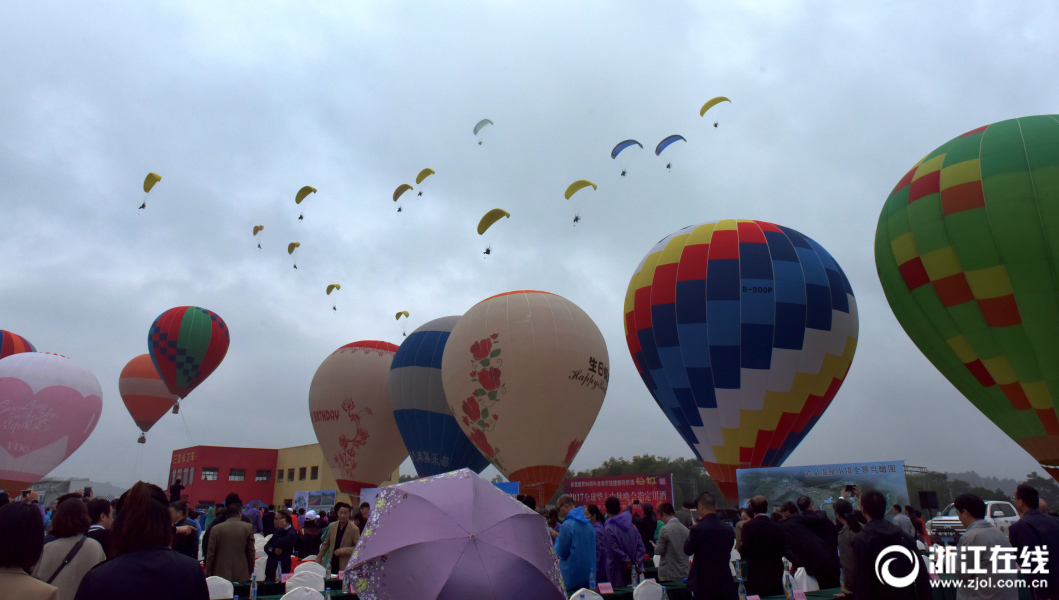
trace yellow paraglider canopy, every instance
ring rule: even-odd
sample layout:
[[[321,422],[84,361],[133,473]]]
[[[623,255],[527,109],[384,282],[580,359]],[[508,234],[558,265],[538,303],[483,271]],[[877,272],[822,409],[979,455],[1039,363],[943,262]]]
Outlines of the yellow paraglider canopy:
[[[592,182],[587,180],[578,180],[571,184],[567,189],[565,193],[565,199],[571,199],[572,195],[581,189],[590,186],[594,189],[598,189],[596,185]]]
[[[510,214],[505,210],[498,208],[496,208],[489,211],[483,216],[478,225],[477,230],[478,234],[481,235],[493,224],[501,218],[509,218]]]
[[[288,245],[288,255],[293,254],[294,250],[299,247],[300,247],[300,243],[298,242],[293,242]]]
[[[433,174],[435,174],[435,170],[428,168],[424,168],[418,175],[416,179],[416,183],[419,184],[428,177]]]
[[[308,194],[317,192],[317,189],[311,186],[304,186],[297,192],[295,202],[296,200],[296,204],[300,204],[305,198]]]
[[[253,234],[255,237],[258,233],[264,229],[264,225],[255,225],[253,228]]]
[[[399,320],[402,315],[406,317],[407,318],[409,318],[409,312],[407,311],[398,311],[395,316],[395,320]]]
[[[704,115],[708,110],[717,104],[721,102],[732,102],[726,97],[722,96],[718,96],[709,100],[704,104],[700,110],[700,117]]]
[[[340,290],[342,285],[338,284],[331,284],[327,286],[326,290],[326,294],[329,295],[334,290]]]
[[[414,189],[411,185],[407,184],[401,184],[395,191],[393,195],[393,201],[396,202],[401,195],[407,191]]]
[[[151,171],[146,177],[144,181],[143,188],[145,193],[149,193],[156,183],[161,180],[161,176]]]

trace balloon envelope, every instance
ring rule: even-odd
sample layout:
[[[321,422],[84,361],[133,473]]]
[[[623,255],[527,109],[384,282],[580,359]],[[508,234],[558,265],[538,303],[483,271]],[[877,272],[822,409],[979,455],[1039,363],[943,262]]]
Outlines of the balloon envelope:
[[[533,495],[541,505],[549,502],[594,422],[604,400],[609,378],[609,359],[603,335],[586,313],[573,303],[557,295],[539,291],[514,291],[485,299],[466,312],[451,331],[442,360],[442,373],[445,398],[465,433],[478,448],[510,481],[519,481],[522,493]]]
[[[66,357],[49,353],[27,352],[0,359],[0,405],[3,409],[3,426],[0,430],[0,486],[12,495],[34,483],[54,469],[82,445],[95,428],[102,410],[102,392],[98,382],[92,373]]]
[[[132,359],[122,370],[119,377],[119,390],[123,401],[134,421],[141,431],[146,432],[172,408],[179,398],[174,394],[170,393],[165,383],[159,375],[149,354],[143,354]]]
[[[156,319],[149,330],[148,349],[155,367],[170,392],[183,399],[213,372],[223,360],[229,347],[230,338],[228,329],[224,321],[213,312],[199,307],[183,306],[167,310]]]
[[[944,376],[980,410],[1042,465],[1054,477],[1059,477],[1059,422],[1056,415],[1056,401],[1059,396],[1059,303],[1056,261],[1059,256],[1059,146],[1059,115],[1017,118],[981,127],[954,138],[926,156],[901,178],[887,199],[879,219],[875,242],[875,256],[879,277],[892,310],[909,337]]]
[[[433,320],[419,327],[404,340],[394,357],[389,376],[390,389],[395,419],[406,447],[420,476],[428,476],[464,468],[480,473],[489,463],[462,431],[445,397],[441,368],[444,350],[451,331],[460,317],[451,316]]]
[[[11,355],[26,352],[36,352],[35,347],[27,340],[21,336],[5,330],[0,330],[0,359],[4,358]]]
[[[858,330],[856,302],[842,269],[819,244],[791,229],[760,221],[725,220],[683,228],[656,244],[638,266],[630,282],[624,308],[626,339],[639,374],[661,408],[729,500],[736,500],[735,469],[780,466],[821,416],[842,384],[856,349]]]
[[[365,487],[376,487],[393,473],[408,455],[395,420],[390,399],[389,370],[398,346],[384,341],[359,341],[340,347],[325,359],[314,375],[309,392],[309,407],[314,429],[323,452],[342,492],[359,498],[359,491]]]

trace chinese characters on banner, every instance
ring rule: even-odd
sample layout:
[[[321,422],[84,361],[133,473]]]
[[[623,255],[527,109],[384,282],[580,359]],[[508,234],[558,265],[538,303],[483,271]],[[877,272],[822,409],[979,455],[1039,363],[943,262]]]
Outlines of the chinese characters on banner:
[[[621,501],[623,508],[635,500],[656,505],[663,502],[673,503],[674,493],[671,473],[662,475],[629,475],[587,478],[568,478],[563,481],[564,493],[571,495],[578,507],[593,503],[601,507],[608,496],[617,496]]]

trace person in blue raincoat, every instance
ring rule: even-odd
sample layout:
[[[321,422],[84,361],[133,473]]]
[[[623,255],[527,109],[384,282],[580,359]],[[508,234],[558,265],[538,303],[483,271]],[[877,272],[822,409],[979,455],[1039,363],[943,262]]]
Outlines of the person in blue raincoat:
[[[562,495],[557,502],[557,508],[561,517],[565,518],[555,542],[555,550],[560,562],[560,567],[565,586],[569,592],[589,587],[591,572],[596,569],[596,538],[595,529],[590,521],[585,515],[583,507],[576,507],[573,498],[569,495]]]
[[[586,507],[586,514],[595,528],[596,536],[596,579],[597,583],[608,581],[607,574],[607,570],[606,549],[604,541],[604,528],[603,515],[597,505],[591,504]]]

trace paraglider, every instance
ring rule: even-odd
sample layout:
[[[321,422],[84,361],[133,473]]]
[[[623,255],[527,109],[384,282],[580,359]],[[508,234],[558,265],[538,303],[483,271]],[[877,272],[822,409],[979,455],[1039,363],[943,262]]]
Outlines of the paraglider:
[[[488,256],[489,255],[491,254],[491,245],[490,245],[486,247],[486,248],[483,252],[483,254]]]
[[[0,360],[8,356],[25,352],[37,352],[32,343],[17,334],[4,330],[0,330]]]
[[[161,176],[155,173],[151,172],[145,178],[143,185],[143,187],[145,194],[144,200],[139,209],[145,209],[146,205],[146,197],[156,184],[161,180]]]
[[[303,200],[311,193],[316,193],[317,189],[311,186],[304,186],[297,192],[295,200],[296,204],[300,205]],[[304,217],[304,214],[300,214],[298,221],[302,221]]]
[[[407,318],[409,317],[409,312],[407,311],[398,311],[395,316],[395,320],[399,320],[401,316],[403,316]]]
[[[708,101],[701,107],[700,112],[700,117],[705,115],[708,110],[714,106],[722,102],[732,102],[726,97],[722,96],[718,96],[713,98]]]
[[[593,182],[586,180],[578,180],[568,186],[564,194],[566,199],[570,199],[576,192],[586,187],[591,186],[595,190],[599,188]]]
[[[617,156],[625,149],[634,145],[638,146],[642,149],[643,148],[642,144],[635,140],[630,139],[619,143],[612,150],[611,155],[612,159],[616,159]]]
[[[264,229],[264,225],[257,225],[253,227],[253,236],[255,236]],[[261,249],[261,245],[259,242],[257,246],[259,250]]]
[[[3,409],[3,426],[0,430],[0,487],[15,493],[28,488],[57,467],[80,447],[93,431],[99,420],[103,407],[101,387],[93,374],[67,357],[56,354],[39,352],[23,352],[0,359],[0,405]]]
[[[574,225],[576,226],[576,225],[581,219],[580,215],[577,213],[575,213],[575,216],[573,220]]]
[[[334,290],[341,290],[341,284],[329,284],[326,289],[326,295],[330,295]],[[337,302],[333,304],[333,311],[337,311]]]
[[[1055,294],[1059,276],[1052,232],[1059,191],[1054,183],[1055,157],[1059,155],[1059,123],[1055,114],[1006,120],[974,129],[950,140],[925,156],[900,179],[887,198],[881,212],[875,238],[875,259],[879,278],[891,308],[902,328],[928,360],[978,409],[1025,450],[1053,477],[1059,477],[1059,373],[1054,364],[1059,351],[1059,303]]]
[[[131,359],[119,374],[119,392],[128,411],[141,432],[140,443],[146,443],[145,433],[167,413],[179,400],[178,396],[170,392],[155,367],[150,354],[144,354]]]
[[[416,180],[416,184],[420,184],[428,177],[436,173],[433,169],[425,168],[418,174]]]
[[[678,135],[672,135],[667,137],[660,142],[656,148],[655,153],[657,157],[660,153],[673,143],[677,141],[686,141],[685,137]]]
[[[487,125],[491,125],[494,123],[488,119],[483,119],[477,123],[474,128],[474,135],[477,135],[481,129]],[[481,145],[481,142],[478,143]]]
[[[298,242],[293,242],[289,244],[288,245],[288,255],[292,255],[296,248],[299,248],[301,244]],[[297,269],[296,263],[295,261],[293,269]]]
[[[420,477],[466,468],[481,472],[489,463],[461,430],[446,399],[441,377],[441,369],[444,350],[451,331],[460,317],[452,316],[433,320],[414,330],[400,346],[390,367],[389,380],[393,412],[404,443]]]
[[[494,223],[502,218],[509,218],[511,214],[504,210],[499,208],[495,208],[487,212],[481,219],[476,230],[480,236],[485,233]]]
[[[637,371],[659,406],[728,500],[736,500],[736,469],[779,466],[790,455],[828,407],[844,380],[856,349],[858,333],[857,305],[851,287],[839,265],[817,242],[789,228],[761,221],[730,219],[683,228],[658,242],[638,265],[630,281],[624,305],[626,340]]]
[[[525,290],[510,292],[487,298],[467,311],[454,326],[447,340],[441,366],[445,397],[462,430],[484,456],[511,481],[520,481],[520,493],[532,495],[542,504],[548,502],[563,479],[602,406],[609,382],[609,361],[606,343],[597,326],[582,309],[560,296],[546,292]]]
[[[227,352],[230,340],[229,331],[224,321],[215,313],[206,309],[190,306],[182,306],[167,310],[156,318],[149,331],[148,348],[155,368],[170,392],[183,399],[205,380],[222,362]],[[173,405],[173,413],[179,412],[179,402]]]
[[[395,419],[390,398],[389,371],[398,346],[384,341],[359,341],[340,347],[325,359],[315,373],[309,391],[308,406],[316,435],[341,492],[353,496],[354,504],[359,503],[360,489],[378,487],[408,456]]]
[[[410,185],[406,183],[397,187],[393,194],[393,201],[396,202],[401,195],[407,191],[414,188]]]

